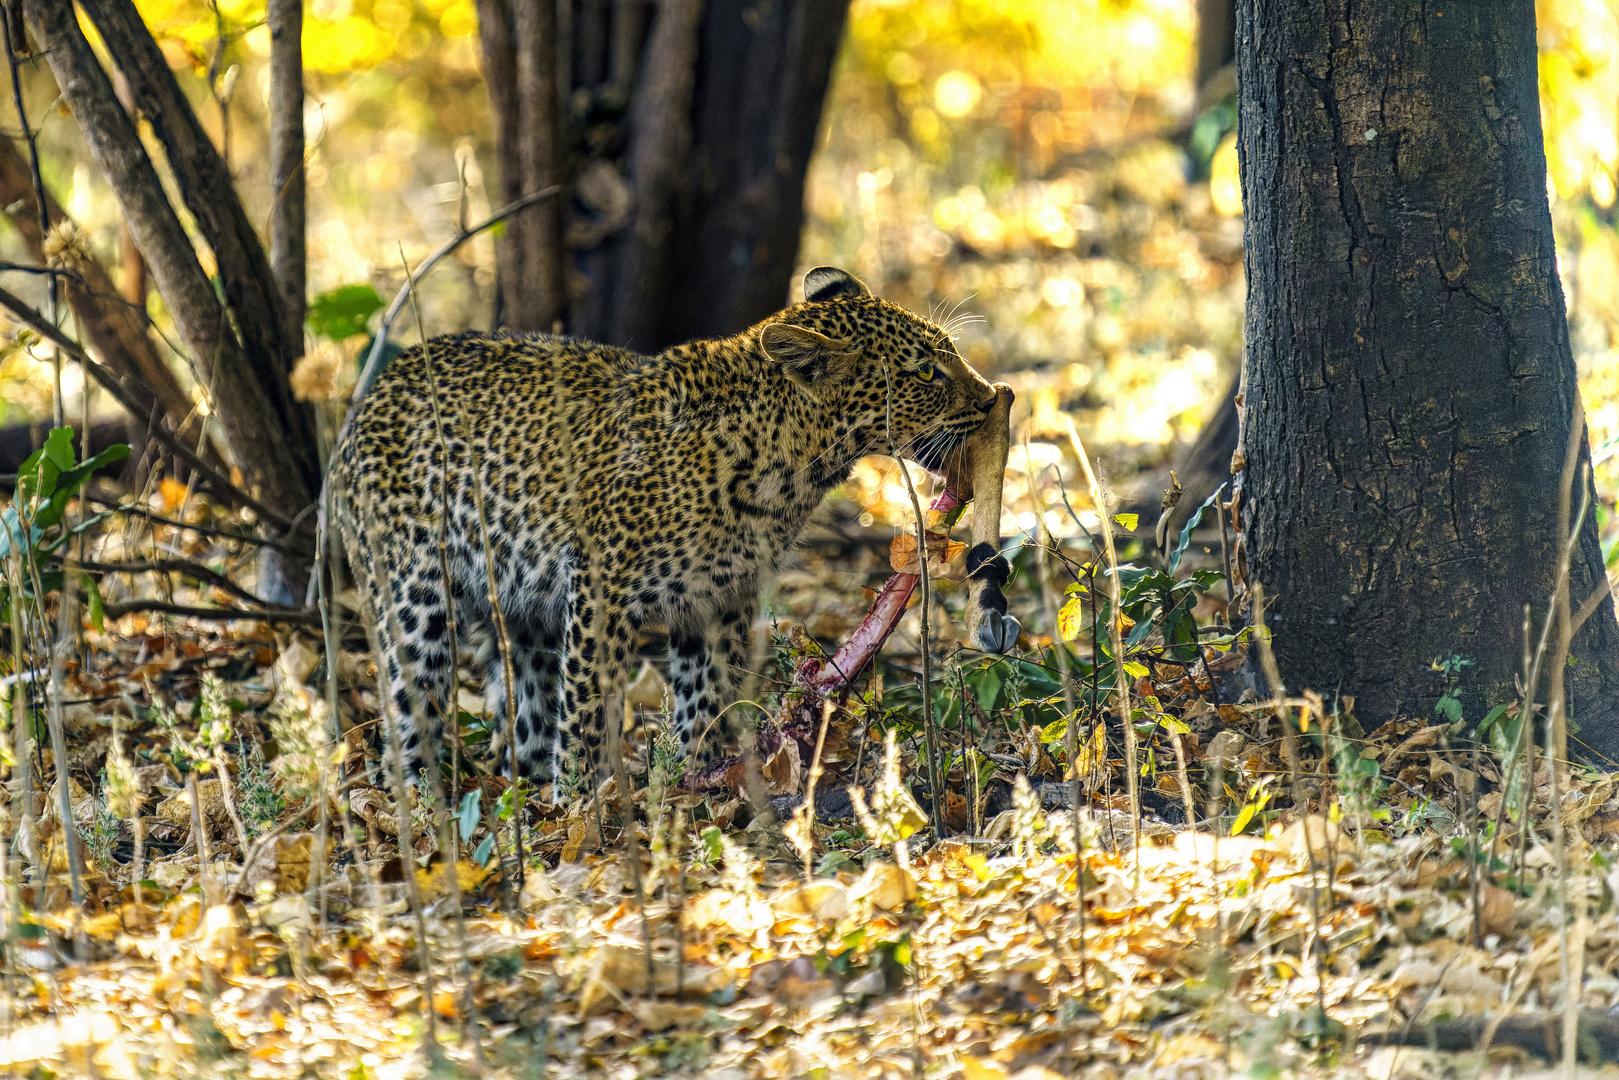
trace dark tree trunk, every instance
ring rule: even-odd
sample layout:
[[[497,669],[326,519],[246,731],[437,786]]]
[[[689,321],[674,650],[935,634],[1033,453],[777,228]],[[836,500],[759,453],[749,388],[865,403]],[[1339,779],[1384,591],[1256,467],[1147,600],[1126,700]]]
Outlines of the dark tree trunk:
[[[1434,5],[1241,0],[1237,36],[1248,284],[1243,449],[1246,465],[1241,516],[1251,575],[1265,586],[1277,657],[1287,686],[1356,697],[1356,710],[1369,725],[1396,714],[1429,716],[1446,683],[1431,661],[1458,654],[1473,662],[1458,674],[1465,717],[1475,724],[1492,705],[1514,699],[1526,603],[1543,620],[1554,577],[1559,483],[1578,394],[1556,265],[1540,125],[1534,9],[1532,0]],[[1571,715],[1582,740],[1600,752],[1619,751],[1619,626],[1607,600],[1574,641],[1568,684]],[[1572,592],[1576,608],[1604,578],[1596,528],[1588,514],[1573,561]]]
[[[555,0],[478,0],[482,52],[493,120],[501,206],[560,182],[562,145],[559,105],[558,45]],[[515,331],[550,331],[566,313],[566,281],[562,242],[563,200],[551,197],[518,213],[508,221],[499,249],[500,285],[497,320]]]
[[[849,0],[788,0],[753,6],[740,0],[569,0],[562,21],[571,109],[565,174],[576,191],[566,242],[576,275],[566,323],[578,335],[652,351],[691,338],[731,333],[785,304],[803,218],[803,185]],[[554,52],[517,32],[501,4],[526,0],[480,0],[483,48],[505,197],[509,199],[545,185],[528,176],[505,134],[524,124],[517,63],[525,52]],[[501,247],[501,319],[514,329],[547,328],[525,316],[543,301],[511,243]]]
[[[273,204],[271,216],[271,267],[280,291],[285,339],[297,356],[303,354],[303,327],[306,309],[306,209],[303,63],[301,45],[303,18],[302,0],[269,0],[265,17],[271,33],[270,86],[270,173]]]

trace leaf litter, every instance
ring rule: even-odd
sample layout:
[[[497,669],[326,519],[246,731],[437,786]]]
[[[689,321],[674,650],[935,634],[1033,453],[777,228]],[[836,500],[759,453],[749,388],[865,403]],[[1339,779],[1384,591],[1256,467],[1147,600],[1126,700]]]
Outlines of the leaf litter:
[[[947,749],[968,724],[975,737],[942,760],[944,838],[934,837],[916,680],[903,625],[874,676],[805,730],[789,693],[758,731],[759,805],[740,766],[707,792],[678,787],[679,766],[655,730],[662,683],[645,673],[631,693],[643,717],[628,743],[640,885],[630,871],[616,778],[592,788],[578,776],[534,791],[476,771],[486,730],[475,672],[465,671],[458,785],[440,810],[417,793],[403,860],[396,803],[370,771],[380,735],[373,660],[360,648],[335,650],[339,693],[325,695],[327,652],[316,637],[245,620],[228,627],[135,612],[108,619],[65,673],[68,797],[85,868],[83,905],[72,904],[50,749],[35,741],[33,800],[7,885],[0,1064],[10,1075],[418,1076],[998,1077],[1431,1076],[1447,1070],[1534,1069],[1560,1054],[1556,1025],[1564,1001],[1556,860],[1545,830],[1554,789],[1543,762],[1530,783],[1502,776],[1515,710],[1494,713],[1476,755],[1449,717],[1398,719],[1368,734],[1310,701],[1276,704],[1229,693],[1247,643],[1232,637],[1174,663],[1174,623],[1192,598],[1182,583],[1140,573],[1123,603],[1142,773],[1140,847],[1124,790],[1121,736],[1106,696],[1108,657],[1073,644],[1075,711],[1067,711],[1049,638],[1029,637],[1015,661],[954,651],[944,627],[934,705]],[[1571,958],[1581,979],[1582,1053],[1619,1059],[1611,1008],[1619,1004],[1619,873],[1608,859],[1619,824],[1616,778],[1579,770],[1556,785],[1570,841]],[[817,595],[829,638],[848,630],[864,604],[846,560],[811,553],[782,606]],[[232,597],[174,580],[103,577],[109,605],[153,595],[223,605]],[[243,557],[233,541],[169,529],[155,535],[190,558],[226,567]],[[780,624],[771,653],[781,673],[820,653],[816,634]],[[1064,641],[1087,635],[1102,585],[1069,589]],[[871,547],[870,578],[919,562],[913,541]],[[929,536],[930,566],[948,603],[960,551]],[[1077,724],[1081,814],[1072,813],[1065,735]],[[423,970],[409,884],[424,902],[430,973]],[[519,815],[532,863],[519,874],[510,856]],[[16,769],[4,792],[10,822],[24,817]],[[198,499],[178,509],[221,526],[220,513]],[[1298,742],[1298,770],[1288,763],[1283,717]],[[327,740],[333,699],[342,740]],[[1188,795],[1202,824],[1183,826]]]
[[[139,898],[118,844],[90,875],[83,909],[68,904],[49,801],[37,792],[36,828],[53,873],[15,891],[0,1064],[16,1074],[138,1076],[174,1070],[251,1075],[411,1076],[428,1068],[421,1047],[427,1013],[439,1024],[448,1067],[503,1075],[950,1076],[1428,1074],[1447,1023],[1478,1017],[1540,1017],[1561,998],[1554,909],[1541,884],[1554,860],[1541,842],[1527,848],[1518,890],[1486,881],[1474,906],[1467,862],[1438,830],[1264,810],[1265,829],[1234,836],[1149,823],[1135,851],[1121,811],[1089,806],[1075,828],[1071,811],[1044,809],[1025,776],[1014,781],[1016,807],[997,813],[980,836],[930,840],[894,739],[871,795],[849,786],[867,842],[838,819],[810,826],[819,875],[760,842],[768,826],[738,824],[747,802],[645,783],[636,790],[647,910],[637,910],[617,827],[615,781],[566,801],[527,800],[542,859],[504,904],[496,860],[471,860],[481,821],[454,868],[463,902],[470,993],[459,973],[446,858],[416,868],[438,968],[432,1002],[426,1001],[399,865],[394,806],[384,790],[351,781],[345,804],[362,839],[354,849],[332,842],[325,885],[312,893],[309,815],[245,859],[215,778],[196,785],[210,861],[202,873],[176,768],[207,734],[200,716],[133,727],[124,735],[141,764],[124,773],[146,816],[147,849]],[[1582,832],[1576,845],[1586,1008],[1602,1014],[1619,998],[1619,933],[1610,908],[1619,880],[1598,853],[1619,823],[1613,777],[1576,778],[1563,807]],[[1408,789],[1389,808],[1441,819],[1462,769],[1433,752],[1445,728],[1402,720],[1375,733],[1364,749]],[[1242,776],[1286,775],[1261,708],[1223,706],[1245,745],[1232,758]],[[264,658],[257,638],[163,635],[171,688],[181,696],[182,658]],[[69,771],[81,836],[95,837],[103,807],[76,777],[115,757],[87,715]],[[275,668],[257,667],[227,692],[289,716]],[[1502,1038],[1498,1026],[1491,1060],[1528,1063],[1531,1051]],[[254,826],[263,837],[302,809],[292,799]],[[483,1042],[480,1061],[462,1041],[469,1001]],[[153,641],[137,632],[112,644],[113,652],[151,654]],[[415,852],[432,855],[433,830],[420,807]],[[463,785],[467,797],[509,787],[486,776]],[[306,753],[282,732],[283,755]]]

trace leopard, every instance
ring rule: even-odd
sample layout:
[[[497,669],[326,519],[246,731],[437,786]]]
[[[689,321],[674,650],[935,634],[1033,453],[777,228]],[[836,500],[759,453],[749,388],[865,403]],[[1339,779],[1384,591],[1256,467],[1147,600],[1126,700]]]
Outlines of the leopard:
[[[395,718],[396,744],[413,783],[436,761],[460,650],[481,639],[486,704],[497,738],[510,728],[501,763],[537,785],[606,769],[608,702],[621,702],[643,627],[667,630],[667,725],[687,768],[712,763],[720,753],[722,717],[745,680],[762,591],[791,556],[815,509],[864,455],[889,454],[941,474],[988,413],[996,390],[964,360],[945,328],[873,293],[860,279],[836,267],[816,267],[802,277],[803,298],[735,336],[693,341],[652,354],[560,335],[470,331],[428,339],[394,358],[355,409],[333,452],[334,513],[379,653],[379,688]]]

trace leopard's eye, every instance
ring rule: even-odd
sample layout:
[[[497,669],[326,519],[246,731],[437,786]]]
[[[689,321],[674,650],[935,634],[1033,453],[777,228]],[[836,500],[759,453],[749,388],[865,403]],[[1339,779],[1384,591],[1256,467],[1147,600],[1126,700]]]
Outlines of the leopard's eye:
[[[918,378],[925,382],[932,381],[935,376],[937,370],[934,364],[930,362],[924,362],[914,371]]]

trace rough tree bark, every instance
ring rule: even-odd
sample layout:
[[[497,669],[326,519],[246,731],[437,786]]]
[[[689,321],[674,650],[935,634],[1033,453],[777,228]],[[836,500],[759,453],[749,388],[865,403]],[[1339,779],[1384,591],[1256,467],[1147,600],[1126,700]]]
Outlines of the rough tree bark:
[[[238,464],[259,499],[287,520],[298,519],[310,504],[312,491],[305,465],[313,455],[313,438],[301,440],[300,428],[289,425],[275,395],[287,392],[284,372],[278,385],[249,359],[165,192],[130,118],[117,101],[110,80],[84,38],[69,0],[25,0],[24,11],[31,33],[55,75],[64,103],[72,110],[93,158],[113,189],[128,224],[183,338],[197,361]],[[245,337],[255,327],[267,336],[254,339],[256,350],[281,339],[280,315],[250,323],[233,308]],[[214,190],[196,201],[236,202],[227,177],[223,191]],[[215,247],[223,277],[227,258]],[[264,282],[274,286],[266,270]],[[266,262],[260,248],[257,261]]]
[[[567,0],[563,47],[572,120],[562,174],[575,185],[576,197],[566,236],[576,275],[566,322],[575,334],[647,350],[698,337],[730,334],[786,302],[803,219],[803,185],[849,0],[790,0],[762,6],[735,0]],[[514,35],[496,0],[481,0],[484,58],[506,199],[545,186],[540,178],[521,175],[505,133],[525,123],[513,76],[525,51],[554,55],[551,41]],[[532,326],[522,312],[549,302],[523,281],[512,243],[500,251],[504,322],[516,329]]]
[[[1475,724],[1493,704],[1514,700],[1526,603],[1544,619],[1554,571],[1559,481],[1578,396],[1546,194],[1533,0],[1435,6],[1407,0],[1378,4],[1242,0],[1238,8],[1240,131],[1249,293],[1246,323],[1243,528],[1251,574],[1266,587],[1278,661],[1287,686],[1349,696],[1368,725],[1396,714],[1429,716],[1447,681],[1430,663],[1457,653],[1473,662],[1458,674],[1465,716]],[[1606,600],[1575,640],[1567,688],[1579,737],[1600,753],[1619,752],[1619,626]],[[1604,579],[1593,518],[1587,516],[1575,556],[1571,586],[1576,607]]]

